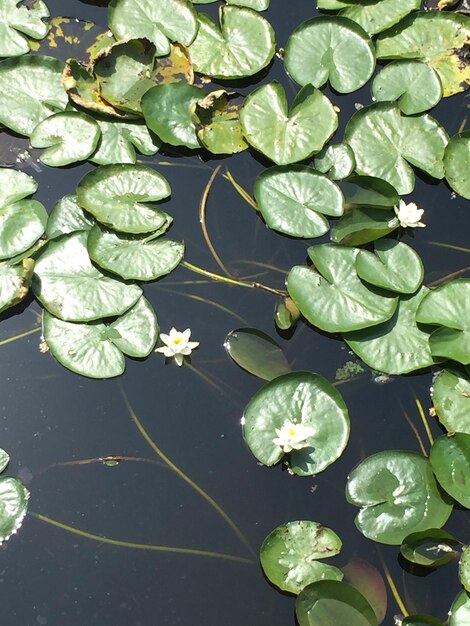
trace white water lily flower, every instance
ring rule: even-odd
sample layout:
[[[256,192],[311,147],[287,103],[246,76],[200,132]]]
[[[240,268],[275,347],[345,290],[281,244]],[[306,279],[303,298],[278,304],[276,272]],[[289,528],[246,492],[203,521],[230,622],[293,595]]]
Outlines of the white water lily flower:
[[[161,333],[160,338],[165,345],[158,348],[154,351],[162,353],[168,358],[174,358],[178,366],[182,366],[185,356],[189,356],[193,350],[199,346],[199,342],[193,341],[189,341],[191,335],[191,331],[189,328],[182,332],[178,331],[173,327],[168,334]]]
[[[294,450],[299,450],[308,446],[310,444],[306,441],[312,434],[312,430],[300,423],[299,424],[286,420],[280,429],[275,429],[277,436],[273,439],[273,443],[281,447],[286,454]]]
[[[417,205],[412,202],[407,204],[402,200],[400,200],[398,208],[396,205],[394,208],[396,215],[402,227],[425,227],[425,224],[420,221],[424,211],[423,209],[418,209]]]

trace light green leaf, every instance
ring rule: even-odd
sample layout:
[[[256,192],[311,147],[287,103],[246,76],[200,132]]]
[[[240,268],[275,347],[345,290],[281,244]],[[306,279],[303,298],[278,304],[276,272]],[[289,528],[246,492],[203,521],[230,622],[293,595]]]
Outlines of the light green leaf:
[[[240,328],[230,332],[225,339],[224,346],[229,355],[235,363],[250,373],[263,379],[269,381],[281,375],[291,371],[289,364],[280,346],[267,334],[255,328]]]
[[[43,0],[36,0],[33,4],[29,6],[22,3],[18,8],[19,0],[2,0],[0,7],[0,57],[10,57],[22,55],[28,53],[30,49],[28,41],[28,37],[35,39],[41,39],[45,37],[48,31],[48,26],[43,19],[49,17],[49,11]]]
[[[101,131],[101,136],[100,141],[96,150],[91,156],[89,160],[100,165],[127,163],[135,164],[136,160],[136,148],[141,154],[148,155],[153,155],[159,150],[161,143],[155,135],[151,134],[145,124],[129,122],[129,123],[116,121],[112,122],[98,119],[97,122]]]
[[[329,99],[311,85],[304,87],[297,95],[289,113],[285,91],[279,83],[274,81],[260,87],[247,97],[240,113],[240,117],[245,137],[251,145],[279,165],[294,163],[305,159],[321,150],[324,145],[336,130],[338,122],[336,113]]]
[[[381,209],[371,208],[365,208],[355,208],[346,212],[344,216],[336,223],[331,232],[331,240],[339,244],[354,246],[362,245],[381,238],[389,234],[400,225],[395,213]]]
[[[440,422],[449,433],[458,432],[470,434],[470,380],[457,371],[447,370],[442,370],[434,381],[432,389],[432,398],[435,409]]]
[[[468,547],[463,551],[459,566],[459,578],[462,585],[467,592],[470,591],[470,550]],[[467,466],[468,468],[468,461]]]
[[[29,493],[19,480],[12,478],[0,478],[0,543],[9,539],[19,529],[26,514],[28,503]]]
[[[421,0],[376,0],[372,2],[358,4],[353,2],[348,3],[350,6],[341,11],[341,15],[356,22],[367,32],[371,35],[373,35],[386,30],[399,22],[406,16],[413,11],[420,9],[421,5]]]
[[[290,297],[285,297],[276,303],[274,313],[274,320],[277,328],[281,330],[290,330],[296,323],[300,316],[300,312]]]
[[[370,78],[375,68],[375,59],[374,48],[368,35],[361,27],[349,20],[341,17],[320,16],[302,23],[290,36],[287,43],[285,53],[285,62],[287,71],[298,84],[303,85],[312,84],[318,88],[325,84],[329,80],[331,87],[340,93],[350,93],[362,87]]]
[[[94,221],[86,215],[78,203],[77,195],[69,194],[60,199],[53,207],[48,217],[46,233],[49,239],[53,239],[62,235],[78,231],[89,230],[93,227]]]
[[[355,168],[355,164],[354,153],[349,145],[342,143],[340,144],[332,144],[325,148],[320,154],[315,157],[315,168],[322,173],[328,173],[331,180],[341,180],[351,175]]]
[[[196,125],[198,139],[205,148],[215,154],[231,154],[240,152],[248,148],[248,144],[244,138],[239,115],[240,109],[243,99],[239,94],[229,93],[224,90],[218,90],[211,93],[204,98],[196,102],[193,114],[193,121]]]
[[[14,306],[24,299],[28,293],[34,268],[34,260],[27,258],[20,263],[14,264],[8,262],[0,262],[0,312]]]
[[[109,328],[117,332],[117,336],[112,338],[112,342],[126,355],[136,358],[142,358],[148,356],[154,348],[158,337],[158,325],[155,313],[150,303],[142,296],[131,309],[111,324]]]
[[[9,462],[10,458],[8,454],[5,450],[1,449],[0,450],[0,473],[4,471],[7,466]]]
[[[0,168],[0,207],[4,207],[23,199],[35,193],[38,187],[37,183],[32,177],[21,171],[8,168]]]
[[[332,244],[323,244],[308,248],[308,253],[316,269],[300,266],[293,267],[288,276],[287,286],[290,296],[306,319],[317,327],[328,332],[346,332],[380,324],[391,318],[396,308],[398,299],[367,288],[358,277],[354,268],[358,249]]]
[[[220,27],[214,23],[210,17],[204,14],[198,14],[199,29],[197,36],[189,48],[189,53],[196,71],[215,78],[236,79],[254,75],[268,65],[275,53],[275,34],[269,22],[252,9],[233,6],[221,6],[219,10]]]
[[[434,472],[438,481],[444,490],[463,506],[470,509],[470,476],[469,472],[470,460],[470,434],[466,433],[456,433],[452,436],[446,435],[442,435],[435,440],[430,453],[430,461]]]
[[[465,198],[470,200],[470,131],[465,131],[454,136],[450,140],[445,152],[444,159],[445,175],[449,184],[454,191]]]
[[[462,591],[457,597],[451,607],[449,614],[450,618],[449,621],[449,626],[470,626],[470,596],[466,591]]]
[[[19,200],[19,201],[9,204],[0,208],[0,259],[5,259],[13,257],[27,251],[43,234],[45,230],[48,216],[44,206],[40,203],[34,200]]]

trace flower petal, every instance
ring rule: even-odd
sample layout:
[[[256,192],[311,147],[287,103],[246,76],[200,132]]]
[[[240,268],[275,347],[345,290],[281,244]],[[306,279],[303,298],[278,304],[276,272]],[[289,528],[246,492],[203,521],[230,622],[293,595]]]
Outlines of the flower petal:
[[[174,356],[175,362],[176,362],[178,366],[182,366],[184,361],[184,356],[180,354],[175,354]]]

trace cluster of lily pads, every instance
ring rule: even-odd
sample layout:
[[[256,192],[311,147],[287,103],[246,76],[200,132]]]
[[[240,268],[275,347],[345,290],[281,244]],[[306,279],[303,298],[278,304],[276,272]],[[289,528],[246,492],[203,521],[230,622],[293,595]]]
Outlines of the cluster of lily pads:
[[[158,336],[158,321],[139,284],[169,274],[184,258],[184,243],[164,237],[173,219],[157,205],[172,193],[165,178],[151,166],[136,164],[136,153],[153,156],[163,144],[222,155],[254,150],[275,163],[259,175],[253,188],[257,211],[269,228],[286,236],[310,239],[331,232],[331,241],[307,248],[312,265],[293,267],[288,275],[286,296],[276,305],[275,320],[279,329],[290,329],[300,317],[325,333],[340,334],[354,353],[372,369],[389,374],[405,374],[451,360],[434,382],[433,399],[439,419],[449,433],[436,440],[429,459],[408,451],[385,451],[365,459],[348,477],[347,499],[360,508],[355,524],[366,537],[387,544],[401,544],[406,559],[430,541],[441,552],[461,544],[440,534],[455,501],[469,508],[470,423],[465,402],[470,394],[470,279],[452,280],[432,290],[423,284],[424,268],[418,253],[401,240],[407,227],[422,226],[419,211],[399,198],[415,189],[414,167],[437,180],[445,178],[453,191],[470,200],[470,130],[449,138],[444,128],[427,112],[442,99],[467,89],[470,83],[468,52],[470,18],[457,11],[422,11],[421,0],[318,0],[318,8],[330,12],[302,23],[279,52],[288,74],[300,88],[290,108],[282,85],[274,81],[262,85],[245,97],[231,91],[207,88],[211,79],[231,81],[253,76],[269,66],[276,53],[275,32],[261,12],[269,7],[269,0],[227,0],[219,9],[220,25],[193,7],[213,0],[110,0],[109,31],[102,31],[84,61],[73,57],[63,61],[28,51],[47,34],[48,7],[40,0],[30,6],[4,0],[0,10],[0,64],[0,123],[44,150],[39,158],[47,166],[59,167],[87,160],[99,165],[82,178],[76,190],[56,203],[49,216],[41,204],[29,198],[38,188],[33,178],[19,171],[0,169],[0,312],[24,299],[30,286],[44,309],[44,348],[67,368],[83,375],[106,379],[124,372],[124,356],[145,357],[153,350]],[[256,458],[268,467],[284,461],[292,473],[305,477],[323,471],[341,455],[349,438],[349,415],[341,394],[321,376],[307,372],[288,372],[281,366],[245,408],[243,436]],[[376,626],[384,618],[359,590],[343,581],[344,572],[317,559],[337,555],[342,545],[335,533],[315,522],[295,521],[274,530],[261,547],[261,562],[268,578],[282,589],[298,594],[297,613],[300,626],[339,624]],[[374,75],[377,61],[390,61],[374,76],[371,89],[373,102],[354,113],[340,142],[328,144],[337,129],[339,108],[319,89],[328,83],[340,95],[362,88]],[[451,611],[450,626],[461,626],[470,611],[470,596],[462,592]],[[470,591],[469,557],[465,550],[461,563],[461,583]],[[441,624],[429,615],[404,618],[403,624]],[[450,8],[458,3],[441,1],[437,9]]]

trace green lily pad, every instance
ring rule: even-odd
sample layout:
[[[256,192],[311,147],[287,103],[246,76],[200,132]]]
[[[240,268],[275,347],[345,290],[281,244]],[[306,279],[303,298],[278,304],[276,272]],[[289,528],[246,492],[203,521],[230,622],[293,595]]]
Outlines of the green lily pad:
[[[340,216],[343,212],[343,196],[337,185],[325,176],[316,172],[310,167],[298,165],[272,167],[264,171],[257,177],[254,187],[254,193],[258,208],[268,226],[272,229],[291,236],[308,238],[321,236],[329,230],[329,221],[322,215]]]
[[[264,465],[271,466],[279,462],[285,454],[282,447],[274,443],[278,431],[287,421],[308,428],[311,433],[307,439],[307,446],[290,452],[289,464],[294,473],[304,476],[318,474],[341,456],[349,437],[349,420],[347,408],[340,394],[327,380],[316,374],[305,372],[296,372],[281,376],[268,383],[252,397],[244,412],[244,438],[255,457]]]
[[[329,81],[333,89],[341,93],[350,93],[362,87],[370,78],[375,68],[375,57],[373,44],[365,31],[355,23],[342,17],[334,16],[320,16],[302,23],[290,36],[287,43],[285,53],[285,62],[287,71],[294,80],[302,86],[312,83],[317,89]]]
[[[194,108],[204,93],[200,88],[192,85],[175,83],[155,86],[144,95],[141,102],[142,111],[147,125],[163,142],[173,145],[183,145],[189,148],[197,149],[201,147],[197,134],[197,130],[192,117]]]
[[[87,244],[90,257],[102,268],[117,274],[123,278],[144,281],[154,280],[159,277],[170,273],[182,261],[184,254],[184,242],[162,238],[157,238],[153,235],[146,237],[118,233],[108,230],[97,223],[90,231]]]
[[[0,168],[0,207],[4,207],[23,199],[35,193],[38,187],[38,185],[34,178],[21,171],[8,168]]]
[[[77,195],[69,194],[60,199],[53,207],[48,218],[46,232],[48,239],[56,238],[62,235],[78,231],[89,230],[93,227],[94,221],[88,217],[78,203]]]
[[[350,120],[345,131],[345,140],[353,149],[355,156],[357,173],[380,177],[391,184],[401,196],[410,193],[414,190],[415,178],[411,164],[438,179],[444,178],[443,157],[448,138],[444,129],[428,114],[411,117],[404,117],[395,103],[378,103],[358,111]]]
[[[308,253],[316,269],[297,265],[289,273],[287,283],[288,292],[298,308],[307,320],[319,328],[328,332],[346,332],[380,324],[391,318],[396,308],[398,299],[367,288],[358,277],[354,268],[358,249],[332,244],[323,244],[308,248]]]
[[[143,165],[118,164],[101,166],[91,171],[82,178],[77,188],[77,195],[80,206],[87,210],[102,224],[121,232],[136,234],[155,231],[162,227],[167,222],[167,213],[143,203],[159,201],[169,196],[171,192],[168,182],[163,176],[151,168]]]
[[[407,617],[402,621],[402,626],[444,626],[443,622],[435,617],[424,614],[415,614]]]
[[[399,204],[400,197],[395,188],[389,183],[379,178],[367,176],[362,176],[354,175],[340,182],[339,185],[345,198],[345,209],[366,208],[392,209]]]
[[[158,323],[152,305],[142,296],[133,307],[109,326],[113,331],[117,332],[117,336],[112,336],[112,341],[117,348],[130,357],[139,358],[143,358],[149,355],[154,348],[158,337]]]
[[[362,508],[356,518],[356,526],[368,538],[381,543],[399,545],[410,533],[441,527],[445,524],[452,510],[452,506],[441,494],[434,477],[429,461],[417,453],[400,450],[388,450],[370,456],[360,463],[349,475],[345,494],[349,502]]]
[[[339,626],[339,624],[347,624],[351,626],[377,626],[377,621],[374,611],[364,596],[352,586],[344,582],[338,581],[319,581],[307,586],[298,597],[296,603],[296,615],[300,626]]]
[[[350,1],[342,0],[317,0],[317,8],[321,10],[338,10],[352,5]]]
[[[257,11],[263,11],[268,9],[270,4],[270,0],[225,0],[227,4],[250,8]],[[215,2],[217,0],[192,0],[193,4],[206,4]]]
[[[49,11],[43,0],[37,0],[30,6],[22,4],[19,8],[20,0],[2,0],[0,7],[0,57],[10,57],[22,55],[28,53],[30,49],[28,41],[28,37],[35,39],[41,39],[45,37],[48,31],[48,26],[43,19],[49,17]]]
[[[373,609],[377,619],[377,624],[382,624],[385,618],[387,611],[387,590],[383,576],[375,566],[362,559],[354,558],[341,568],[344,575],[344,581],[354,586],[367,600]]]
[[[269,381],[281,375],[291,371],[289,364],[281,348],[270,336],[263,332],[254,328],[240,328],[230,332],[225,339],[224,346],[229,355],[235,363],[250,373],[263,379]]]
[[[377,42],[377,57],[385,59],[417,59],[429,64],[438,74],[442,84],[444,97],[463,91],[470,85],[470,64],[465,55],[465,51],[470,35],[470,29],[467,17],[456,13],[447,12],[430,11],[414,13],[406,18],[387,32],[380,35]]]
[[[470,434],[466,433],[455,433],[453,436],[443,435],[437,438],[433,444],[430,456],[430,460],[433,470],[438,481],[444,490],[448,493],[458,502],[466,508],[470,508],[470,476],[468,471],[470,460]]]
[[[322,173],[327,173],[332,180],[341,180],[351,175],[355,168],[355,163],[354,154],[349,145],[342,143],[340,144],[333,144],[325,148],[320,154],[315,157],[315,168]]]
[[[415,295],[401,296],[395,315],[383,324],[344,335],[345,340],[354,353],[375,370],[389,374],[403,374],[434,365],[436,361],[429,346],[429,337],[430,331],[426,332],[416,324],[416,310],[429,290],[423,286]]]
[[[300,317],[300,312],[290,297],[285,297],[276,303],[274,313],[274,320],[277,328],[284,330],[288,330],[294,326]]]
[[[240,113],[240,117],[245,137],[252,146],[279,165],[294,163],[303,160],[320,151],[335,131],[338,123],[337,115],[329,99],[311,85],[304,87],[297,95],[289,113],[285,91],[279,83],[274,81],[260,87],[247,97]]]
[[[33,281],[33,289],[36,296],[49,312],[65,321],[89,321],[122,314],[135,304],[143,291],[137,285],[127,285],[121,281],[110,278],[101,273],[91,262],[87,250],[87,232],[79,232],[50,242],[37,261]]]
[[[337,243],[345,245],[356,246],[374,241],[391,233],[399,226],[399,222],[394,212],[373,208],[356,208],[346,212],[344,216],[336,223],[331,232],[331,240]]]
[[[198,139],[205,148],[214,154],[232,154],[240,152],[248,148],[248,144],[243,135],[239,114],[243,99],[239,94],[229,93],[224,90],[217,90],[197,102],[193,114],[193,121],[196,126]]]
[[[362,249],[356,257],[356,270],[359,277],[369,283],[394,292],[405,294],[413,294],[421,285],[424,275],[424,267],[420,257],[411,247],[401,241],[389,239],[379,239],[374,246],[374,253]]]
[[[62,72],[64,65],[61,61],[41,55],[27,56],[7,59],[0,63],[0,123],[20,134],[28,136],[32,133],[37,124],[51,115],[64,109],[69,101],[62,85]]]
[[[37,201],[33,200],[20,200],[0,208],[0,259],[7,259],[27,251],[43,234],[45,230],[47,221],[47,213],[43,205]]]
[[[13,264],[8,262],[0,262],[0,313],[17,304],[26,297],[29,290],[34,269],[34,260],[27,258],[20,263]]]
[[[403,541],[400,550],[403,557],[409,561],[416,564],[427,567],[438,567],[446,564],[452,561],[459,555],[461,543],[451,534],[439,529],[431,528],[431,529],[410,534]]]
[[[455,599],[449,612],[449,626],[468,626],[470,623],[470,596],[466,591],[462,591]]]
[[[440,422],[449,433],[458,432],[470,434],[470,380],[460,373],[450,370],[442,370],[434,381],[432,389],[432,398],[435,409]]]
[[[6,468],[9,462],[10,458],[8,454],[5,450],[1,449],[0,450],[0,473],[4,471]]]
[[[101,137],[97,148],[94,153],[90,156],[89,160],[96,164],[103,165],[125,163],[135,164],[136,160],[136,148],[141,154],[149,156],[154,154],[159,150],[161,143],[157,137],[149,131],[146,125],[141,123],[113,121],[97,120],[101,133]]]
[[[275,36],[272,28],[268,21],[252,9],[226,5],[219,8],[220,29],[207,14],[198,14],[199,31],[196,38],[189,48],[189,53],[196,71],[215,78],[234,79],[251,76],[257,73],[269,64],[275,53]]]
[[[0,478],[0,543],[7,540],[19,529],[26,514],[28,503],[29,493],[19,480],[12,478]]]
[[[435,356],[453,359],[466,365],[470,364],[470,279],[454,279],[432,290],[422,302],[417,312],[417,321],[422,323],[442,326],[434,331],[430,338],[431,351]]]
[[[470,591],[470,551],[468,547],[463,551],[459,566],[459,578],[462,585],[467,592]]]
[[[47,118],[38,124],[31,135],[31,145],[36,148],[45,148],[39,159],[45,164],[52,167],[58,167],[85,160],[95,151],[100,137],[101,132],[96,120],[84,113],[67,111],[55,114]]]
[[[386,30],[401,21],[406,15],[421,8],[421,0],[374,0],[376,1],[366,3],[348,2],[349,6],[342,11],[341,15],[359,24],[371,36]]]
[[[372,94],[376,101],[397,101],[400,109],[405,115],[412,115],[426,111],[434,107],[442,97],[442,87],[439,77],[432,67],[418,60],[398,60],[387,65],[377,74],[372,84]]]
[[[170,51],[170,41],[174,42],[178,41],[186,46],[192,43],[196,35],[198,27],[195,12],[191,3],[184,0],[165,0],[165,2],[157,2],[150,0],[111,0],[109,5],[108,24],[116,39],[130,39],[145,38],[155,45],[157,55],[161,56],[168,55]]]
[[[449,184],[454,191],[465,198],[470,200],[470,175],[469,171],[470,155],[470,131],[466,131],[458,134],[451,138],[445,152],[444,158],[445,176]]]
[[[276,528],[265,539],[260,549],[260,560],[264,573],[271,582],[282,590],[299,595],[303,588],[312,583],[321,580],[342,580],[344,574],[337,568],[323,563],[319,560],[339,555],[342,545],[340,538],[330,529],[312,521],[291,521]]]

